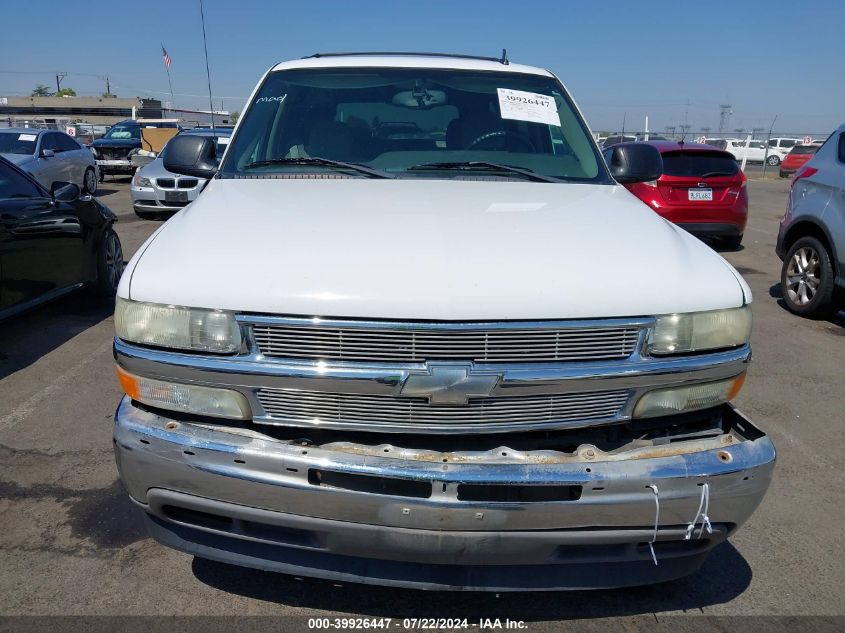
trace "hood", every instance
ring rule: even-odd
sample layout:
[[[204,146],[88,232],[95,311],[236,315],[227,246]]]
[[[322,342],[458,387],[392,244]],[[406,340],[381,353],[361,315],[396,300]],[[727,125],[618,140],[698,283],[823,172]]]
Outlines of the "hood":
[[[35,160],[35,156],[27,154],[7,153],[0,153],[0,157],[1,156],[16,165],[19,166],[25,165],[27,163]]]
[[[138,173],[143,177],[150,178],[179,178],[177,174],[167,171],[163,165],[163,160],[159,154],[153,161],[142,167]]]
[[[551,184],[506,181],[333,179],[213,179],[196,201],[168,221],[139,251],[124,274],[118,294],[134,300],[241,311],[310,316],[446,320],[551,319],[647,315],[741,306],[747,286],[725,260],[698,240],[658,216],[619,185]]]
[[[103,138],[99,139],[92,140],[92,146],[96,148],[130,148],[141,147],[141,143],[140,139],[108,139]]]

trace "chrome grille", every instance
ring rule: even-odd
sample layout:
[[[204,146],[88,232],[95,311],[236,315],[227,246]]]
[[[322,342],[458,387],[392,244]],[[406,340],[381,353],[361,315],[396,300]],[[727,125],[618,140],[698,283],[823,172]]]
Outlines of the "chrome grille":
[[[476,427],[478,432],[497,430],[498,426],[510,426],[552,428],[556,426],[578,426],[572,422],[594,423],[598,421],[615,419],[629,397],[629,391],[622,389],[597,392],[563,394],[544,396],[521,396],[475,399],[466,406],[431,406],[425,399],[363,394],[350,394],[262,388],[255,393],[266,414],[255,420],[259,422],[318,427],[323,424],[353,428],[360,426],[365,430],[377,430],[379,426],[388,427],[393,431],[410,430],[425,430],[431,432],[447,432],[451,429],[465,431],[469,427]]]
[[[295,359],[386,362],[423,362],[429,360],[471,360],[477,362],[550,362],[624,359],[630,356],[636,347],[639,331],[636,325],[597,327],[501,327],[485,329],[483,325],[457,328],[430,326],[418,329],[413,326],[375,328],[274,323],[255,323],[252,333],[260,350],[264,356]]]

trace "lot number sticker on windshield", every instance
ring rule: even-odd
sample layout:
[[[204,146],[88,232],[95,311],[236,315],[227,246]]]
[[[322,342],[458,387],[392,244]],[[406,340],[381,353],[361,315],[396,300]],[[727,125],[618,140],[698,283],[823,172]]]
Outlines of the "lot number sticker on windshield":
[[[38,135],[30,134],[23,133],[19,135],[18,140],[21,141],[35,141]]]
[[[560,127],[560,120],[554,98],[550,96],[522,91],[499,88],[497,90],[501,114],[501,118],[547,124]]]

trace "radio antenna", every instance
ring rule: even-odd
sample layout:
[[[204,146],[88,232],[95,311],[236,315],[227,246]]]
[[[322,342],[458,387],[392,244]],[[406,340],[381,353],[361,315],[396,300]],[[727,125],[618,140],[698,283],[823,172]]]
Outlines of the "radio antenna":
[[[214,111],[211,86],[207,47],[206,31],[204,19],[203,0],[199,0],[201,15],[202,28],[207,78],[210,110],[212,135],[215,136]]]

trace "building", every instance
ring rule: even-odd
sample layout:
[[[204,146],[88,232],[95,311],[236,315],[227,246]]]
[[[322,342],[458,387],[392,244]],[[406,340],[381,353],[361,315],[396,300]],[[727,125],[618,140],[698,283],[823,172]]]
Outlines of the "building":
[[[163,118],[162,105],[159,100],[134,98],[76,97],[52,97],[0,96],[0,123],[13,126],[45,124],[49,127],[58,127],[77,122],[83,122],[102,125],[111,125],[127,118]]]

